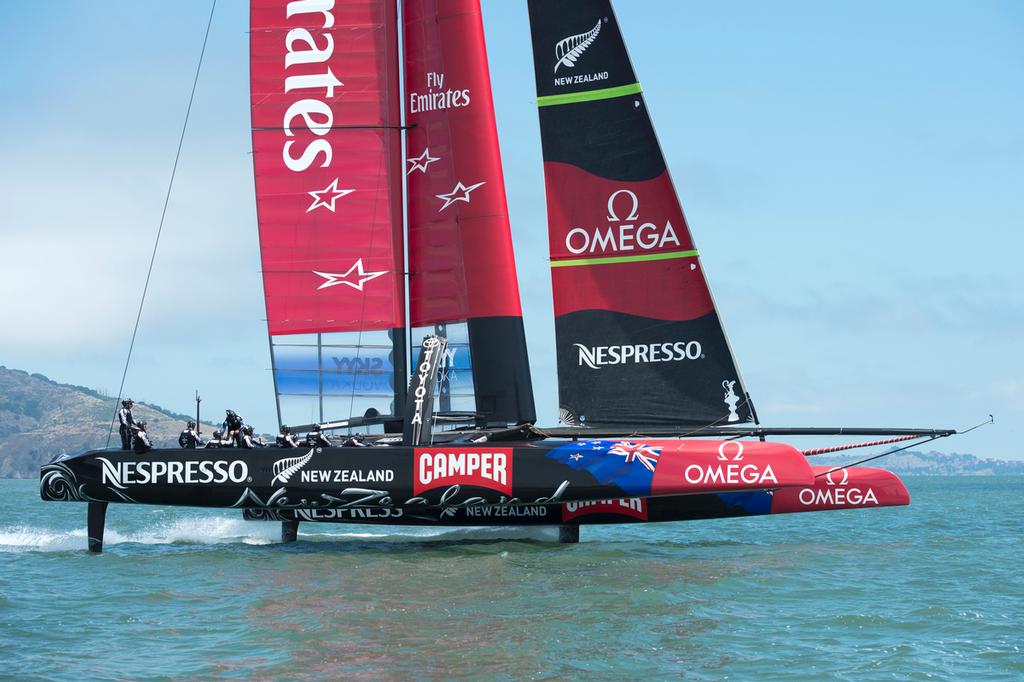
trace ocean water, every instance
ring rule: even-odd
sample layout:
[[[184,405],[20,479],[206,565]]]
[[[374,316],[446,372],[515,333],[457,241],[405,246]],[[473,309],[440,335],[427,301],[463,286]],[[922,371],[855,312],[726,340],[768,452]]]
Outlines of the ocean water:
[[[85,504],[41,502],[35,481],[0,480],[0,677],[12,679],[183,679],[217,677],[248,679],[606,679],[641,675],[657,679],[732,680],[1024,680],[1024,579],[1021,574],[1024,477],[1016,478],[908,478],[912,507],[663,524],[584,527],[580,545],[557,545],[549,531],[450,530],[302,524],[298,543],[278,544],[279,525],[242,521],[237,511],[110,505],[104,555],[85,552]]]

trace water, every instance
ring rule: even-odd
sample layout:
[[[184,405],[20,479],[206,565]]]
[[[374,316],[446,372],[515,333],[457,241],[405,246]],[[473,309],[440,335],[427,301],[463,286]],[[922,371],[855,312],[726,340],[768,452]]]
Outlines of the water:
[[[85,504],[41,502],[34,481],[0,481],[0,678],[44,678],[439,679],[462,678],[512,679],[609,678],[628,674],[677,679],[846,679],[1024,679],[1024,578],[1020,575],[1024,477],[1012,478],[909,478],[913,504],[907,508],[836,512],[702,522],[583,528],[581,545],[554,545],[547,530],[524,531],[514,540],[493,529],[463,531],[303,524],[297,544],[280,545],[278,525],[241,521],[239,512],[111,505],[104,555],[85,553]]]

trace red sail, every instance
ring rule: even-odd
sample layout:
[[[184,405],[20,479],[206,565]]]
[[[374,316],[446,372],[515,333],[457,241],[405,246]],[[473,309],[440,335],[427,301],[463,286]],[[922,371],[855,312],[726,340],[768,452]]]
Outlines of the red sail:
[[[519,297],[482,24],[478,0],[407,0],[404,4],[406,113],[408,126],[407,159],[411,323],[413,327],[484,316],[522,316]]]
[[[408,131],[406,161],[410,285],[410,319],[415,335],[430,332],[445,333],[451,342],[440,382],[440,409],[476,412],[484,422],[533,421],[534,412],[521,311],[479,0],[404,0],[403,9],[405,52],[405,106]]]
[[[251,88],[254,166],[268,324],[270,335],[336,331],[384,330],[404,326],[400,114],[396,0],[367,0],[337,3],[332,0],[251,0]]]

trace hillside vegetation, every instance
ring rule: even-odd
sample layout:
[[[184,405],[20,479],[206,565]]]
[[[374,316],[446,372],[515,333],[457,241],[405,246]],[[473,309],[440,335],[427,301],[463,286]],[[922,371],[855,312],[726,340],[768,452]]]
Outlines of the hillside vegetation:
[[[0,477],[37,477],[40,466],[59,454],[75,452],[105,446],[115,408],[115,399],[84,387],[57,383],[44,376],[0,366]],[[189,416],[172,412],[155,405],[137,403],[133,411],[136,419],[147,421],[149,434],[155,445],[176,445],[177,437]],[[120,443],[116,430],[111,439],[111,446]],[[203,429],[209,434],[211,426]]]

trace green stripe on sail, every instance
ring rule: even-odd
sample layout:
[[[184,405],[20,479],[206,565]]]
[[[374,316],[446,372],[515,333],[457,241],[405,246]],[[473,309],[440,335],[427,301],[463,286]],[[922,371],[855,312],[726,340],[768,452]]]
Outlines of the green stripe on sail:
[[[642,89],[639,83],[625,85],[609,88],[546,96],[537,97],[537,103],[539,107],[551,106],[599,100],[614,98],[642,93]]]
[[[565,267],[635,262],[654,261],[695,257],[699,255],[698,250],[690,250],[678,252],[649,254],[630,256],[615,256],[607,257],[552,261],[550,265],[552,268],[557,267]]]

